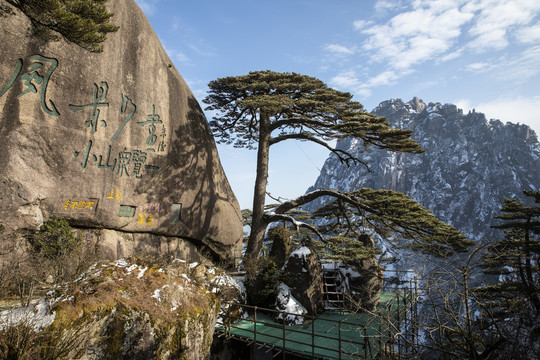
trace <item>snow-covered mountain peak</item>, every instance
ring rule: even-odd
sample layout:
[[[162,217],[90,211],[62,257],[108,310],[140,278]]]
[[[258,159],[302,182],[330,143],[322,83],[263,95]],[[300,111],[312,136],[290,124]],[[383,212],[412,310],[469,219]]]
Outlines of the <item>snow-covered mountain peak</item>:
[[[345,191],[350,191],[364,187],[390,189],[405,193],[435,214],[439,218],[453,225],[472,238],[477,239],[499,236],[490,226],[494,222],[504,198],[522,197],[522,190],[540,190],[540,145],[535,132],[526,125],[510,123],[503,124],[500,120],[487,120],[484,114],[472,111],[465,115],[455,104],[426,103],[416,97],[406,103],[399,99],[392,99],[382,102],[372,112],[377,115],[385,117],[394,127],[413,129],[413,137],[426,151],[422,154],[403,154],[373,149],[365,152],[361,141],[345,139],[338,142],[338,147],[356,154],[370,165],[374,173],[370,173],[362,166],[348,168],[332,155],[327,159],[316,183],[308,191],[323,188],[333,188]],[[320,206],[321,202],[311,205],[311,211]]]

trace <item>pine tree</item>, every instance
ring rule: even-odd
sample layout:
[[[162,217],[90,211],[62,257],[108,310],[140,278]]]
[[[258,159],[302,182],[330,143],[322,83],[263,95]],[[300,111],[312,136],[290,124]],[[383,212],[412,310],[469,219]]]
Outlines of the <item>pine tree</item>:
[[[499,333],[506,343],[505,348],[499,351],[502,357],[510,356],[514,358],[538,358],[540,354],[540,328],[539,324],[540,316],[540,205],[540,192],[534,191],[523,191],[529,200],[534,200],[536,205],[523,203],[514,199],[505,199],[500,214],[496,218],[501,219],[502,223],[493,227],[504,230],[504,238],[491,244],[482,260],[482,265],[485,274],[496,276],[498,280],[493,284],[489,284],[475,289],[475,296],[483,301],[483,319],[491,319],[492,323],[491,328],[500,329]]]
[[[30,18],[36,34],[47,41],[60,39],[57,34],[60,34],[66,41],[74,43],[91,52],[103,52],[103,47],[102,43],[106,40],[107,33],[118,31],[119,27],[111,23],[110,20],[113,14],[107,11],[105,4],[108,0],[6,0],[11,4],[18,8]]]
[[[279,73],[271,71],[257,71],[241,76],[221,78],[210,82],[210,94],[203,101],[209,105],[206,110],[218,110],[218,115],[209,123],[219,143],[232,144],[236,147],[257,148],[257,166],[251,229],[247,250],[247,256],[253,258],[257,257],[262,247],[264,235],[269,222],[265,218],[265,202],[268,173],[269,150],[271,146],[286,140],[310,141],[328,149],[347,165],[358,164],[367,165],[363,160],[348,152],[331,146],[328,141],[345,137],[353,137],[362,141],[366,149],[372,146],[393,151],[422,152],[421,146],[410,138],[412,131],[392,128],[385,119],[366,112],[361,104],[352,100],[351,94],[334,90],[316,78],[294,73]]]
[[[492,245],[484,259],[483,267],[486,274],[499,276],[500,281],[493,285],[484,287],[481,293],[492,301],[492,306],[498,308],[501,316],[507,316],[511,314],[521,313],[525,308],[533,311],[534,316],[540,316],[540,269],[539,265],[540,255],[540,205],[526,205],[514,199],[505,199],[501,210],[502,214],[495,217],[504,221],[494,228],[504,229],[505,237]],[[525,195],[536,200],[536,204],[540,202],[540,192],[524,191]]]
[[[317,190],[280,205],[273,209],[270,214],[265,217],[269,220],[282,218],[290,211],[323,196],[334,197],[333,201],[314,212],[314,218],[325,218],[324,225],[315,230],[324,243],[325,234],[343,238],[358,239],[367,228],[389,239],[394,239],[399,246],[410,248],[439,257],[448,257],[467,250],[475,242],[468,239],[461,233],[451,226],[439,220],[429,211],[403,193],[390,190],[375,190],[367,188],[363,188],[352,192],[342,192],[335,190]],[[363,251],[361,245],[358,251]],[[365,252],[368,257],[370,252]]]

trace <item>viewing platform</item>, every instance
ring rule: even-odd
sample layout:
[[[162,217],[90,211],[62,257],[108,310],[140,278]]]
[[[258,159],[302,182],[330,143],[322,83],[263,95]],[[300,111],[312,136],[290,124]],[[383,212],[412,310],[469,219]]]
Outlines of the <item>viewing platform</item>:
[[[221,336],[243,340],[251,346],[252,359],[266,358],[286,358],[288,354],[300,358],[329,359],[373,359],[382,354],[393,354],[404,357],[413,350],[411,345],[417,340],[413,324],[416,317],[416,301],[419,293],[415,277],[387,287],[381,296],[378,308],[372,312],[357,312],[337,310],[327,310],[317,316],[303,315],[239,304],[230,304],[228,315],[217,322],[216,330]],[[279,319],[290,318],[289,325]],[[261,357],[261,351],[265,356]]]

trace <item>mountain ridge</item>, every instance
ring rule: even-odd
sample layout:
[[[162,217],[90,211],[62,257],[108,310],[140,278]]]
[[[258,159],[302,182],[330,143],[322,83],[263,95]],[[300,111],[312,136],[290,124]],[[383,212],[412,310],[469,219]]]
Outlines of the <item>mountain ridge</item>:
[[[509,123],[503,124],[500,120],[492,119],[488,121],[484,114],[473,110],[465,114],[453,104],[425,103],[415,96],[410,102],[404,102],[400,99],[392,99],[381,102],[372,112],[387,119],[394,127],[413,130],[412,138],[419,142],[426,151],[422,154],[394,153],[378,149],[364,151],[363,144],[358,140],[349,138],[338,141],[338,147],[357,155],[369,164],[371,172],[361,166],[346,168],[333,154],[326,160],[314,185],[307,192],[323,188],[332,188],[344,191],[350,191],[364,187],[376,189],[389,189],[403,192],[430,210],[440,219],[451,224],[468,236],[476,240],[498,236],[490,226],[495,223],[494,216],[498,214],[504,198],[522,198],[522,190],[538,190],[540,186],[540,145],[535,132],[528,125]],[[313,210],[319,207],[324,200],[319,200],[306,209]]]

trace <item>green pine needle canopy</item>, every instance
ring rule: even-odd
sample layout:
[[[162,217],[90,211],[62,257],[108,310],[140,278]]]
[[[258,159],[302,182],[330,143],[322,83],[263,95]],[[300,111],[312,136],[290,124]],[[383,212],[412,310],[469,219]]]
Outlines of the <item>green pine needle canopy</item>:
[[[108,0],[7,0],[9,3],[18,8],[30,18],[36,34],[46,41],[58,40],[60,35],[68,42],[74,43],[91,52],[103,52],[103,42],[104,42],[108,33],[117,31],[119,27],[111,23],[110,20],[113,14],[107,11],[105,4]]]
[[[276,212],[270,217],[265,212],[265,204],[268,169],[269,150],[271,146],[286,140],[296,140],[313,142],[326,148],[347,166],[362,164],[369,168],[368,163],[361,158],[362,152],[352,153],[332,145],[334,140],[353,137],[363,145],[365,150],[374,147],[391,151],[419,153],[424,151],[418,143],[411,139],[412,130],[394,128],[383,118],[367,112],[359,102],[353,101],[351,94],[330,88],[322,81],[310,76],[293,73],[283,73],[266,70],[251,72],[245,75],[220,78],[209,83],[209,94],[203,101],[210,106],[205,109],[217,112],[209,124],[218,143],[232,144],[236,147],[257,149],[257,172],[253,200],[252,224],[247,249],[247,257],[257,258],[262,246],[266,229],[270,222],[291,219],[285,212]],[[292,206],[289,210],[299,206]]]
[[[261,131],[270,133],[270,145],[291,139],[313,142],[325,147],[338,156],[340,160],[348,165],[352,163],[365,163],[360,159],[345,151],[333,148],[327,143],[331,140],[349,137],[362,139],[366,148],[371,145],[393,151],[402,151],[419,153],[423,151],[420,145],[410,138],[412,131],[393,128],[385,119],[366,112],[360,103],[352,100],[352,94],[330,88],[322,81],[310,76],[293,73],[280,73],[267,70],[251,72],[247,75],[222,78],[209,82],[209,95],[203,100],[208,105],[207,110],[217,110],[218,114],[210,121],[210,125],[218,142],[251,149],[258,148]]]

